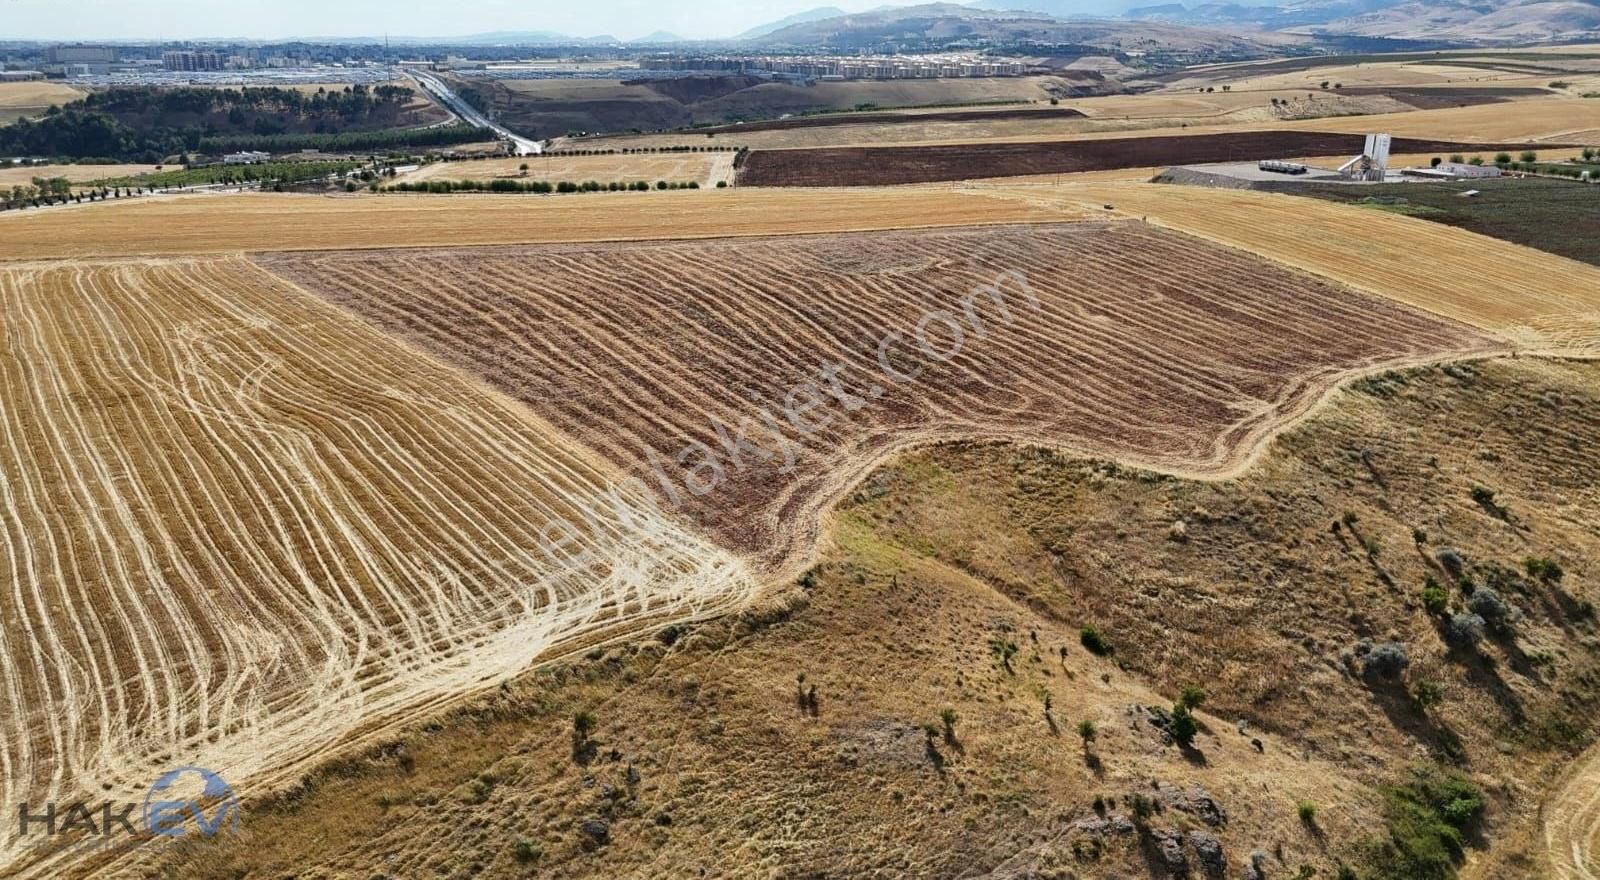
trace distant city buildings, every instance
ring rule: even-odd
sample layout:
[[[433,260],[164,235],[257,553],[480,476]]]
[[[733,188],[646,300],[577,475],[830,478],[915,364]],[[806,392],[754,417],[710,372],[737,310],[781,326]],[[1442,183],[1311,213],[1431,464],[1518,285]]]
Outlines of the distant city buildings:
[[[904,79],[1015,76],[1024,74],[1026,67],[1020,62],[963,56],[866,58],[813,56],[797,57],[731,56],[673,56],[640,59],[640,67],[645,70],[742,73],[757,72],[821,79]]]
[[[169,71],[191,72],[196,71],[215,71],[224,69],[226,65],[226,56],[220,52],[198,51],[169,51],[161,53],[164,68]]]
[[[46,61],[51,64],[69,65],[74,64],[107,65],[114,63],[118,60],[118,51],[115,47],[105,46],[69,45],[49,47],[46,54]]]

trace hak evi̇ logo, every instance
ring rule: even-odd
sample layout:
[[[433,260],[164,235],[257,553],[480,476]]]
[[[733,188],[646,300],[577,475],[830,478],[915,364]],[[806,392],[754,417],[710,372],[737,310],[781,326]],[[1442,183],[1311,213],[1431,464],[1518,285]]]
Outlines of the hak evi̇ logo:
[[[191,836],[212,837],[224,830],[237,832],[241,807],[238,799],[232,788],[217,774],[200,767],[180,767],[167,772],[150,787],[145,798],[143,814],[147,830],[154,835],[175,838]]]

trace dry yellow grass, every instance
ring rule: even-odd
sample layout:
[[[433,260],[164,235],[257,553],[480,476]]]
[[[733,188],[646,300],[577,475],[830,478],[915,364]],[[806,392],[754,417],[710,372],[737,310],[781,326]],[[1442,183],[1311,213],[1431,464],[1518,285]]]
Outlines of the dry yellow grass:
[[[602,183],[645,181],[697,182],[704,186],[714,186],[716,181],[731,179],[734,154],[730,152],[711,153],[579,155],[548,154],[543,156],[517,157],[460,162],[433,163],[401,176],[397,181],[522,179],[556,183],[566,181],[579,183],[592,180]],[[526,175],[520,171],[522,165],[529,166]]]
[[[207,253],[713,237],[1059,221],[1062,215],[1051,208],[951,191],[850,189],[846,190],[714,190],[545,196],[424,195],[332,196],[265,194],[147,198],[127,202],[0,215],[0,259]]]
[[[1075,213],[1114,204],[1118,212],[1233,246],[1503,335],[1527,349],[1600,354],[1600,268],[1420,219],[1293,196],[1248,191],[1116,182],[1034,187],[995,185],[990,191],[1038,204],[1067,203]]]
[[[0,168],[0,186],[27,185],[35,178],[51,178],[64,177],[75,183],[82,183],[100,179],[154,173],[159,166],[139,164],[85,165],[71,164]]]
[[[0,84],[0,109],[41,109],[53,104],[63,104],[83,97],[84,91],[58,83],[42,81],[34,82],[6,83]]]

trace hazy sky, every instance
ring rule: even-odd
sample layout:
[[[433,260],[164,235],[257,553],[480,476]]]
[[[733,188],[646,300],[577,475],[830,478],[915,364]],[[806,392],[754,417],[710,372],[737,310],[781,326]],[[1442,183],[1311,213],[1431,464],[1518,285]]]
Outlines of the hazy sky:
[[[548,30],[576,36],[607,34],[630,40],[661,29],[691,38],[726,37],[779,18],[822,5],[857,11],[888,4],[894,0],[564,0],[449,0],[272,0],[268,3],[245,0],[0,0],[0,39],[119,39],[130,40],[226,37],[273,39],[295,36],[411,35],[443,37],[485,32]]]

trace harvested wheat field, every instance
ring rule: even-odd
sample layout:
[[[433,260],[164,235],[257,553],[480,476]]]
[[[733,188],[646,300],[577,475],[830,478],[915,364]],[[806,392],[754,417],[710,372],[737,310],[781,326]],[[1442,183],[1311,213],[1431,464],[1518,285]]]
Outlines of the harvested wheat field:
[[[1092,183],[1059,187],[1007,187],[999,185],[992,189],[1039,205],[1064,200],[1073,213],[1112,203],[1120,213],[1193,234],[1500,334],[1527,350],[1574,354],[1600,354],[1600,268],[1421,219],[1293,196],[1250,191],[1136,183]]]
[[[263,257],[266,266],[483,377],[650,487],[664,504],[686,512],[725,545],[781,568],[810,552],[823,510],[885,455],[913,443],[979,435],[1048,442],[1123,456],[1177,470],[1213,473],[1237,467],[1269,431],[1311,406],[1336,380],[1360,368],[1490,350],[1494,344],[1476,332],[1179,235],[1138,224],[1086,224],[642,245],[598,245],[493,250],[308,254]]]
[[[102,256],[209,254],[249,251],[373,248],[708,237],[825,232],[1062,220],[1060,211],[951,191],[773,191],[684,191],[533,196],[448,196],[404,195],[312,196],[262,193],[151,198],[93,206],[93,210],[57,209],[0,214],[0,260]]]
[[[623,154],[579,155],[554,152],[530,156],[455,162],[435,162],[396,178],[397,182],[415,182],[431,180],[483,180],[506,179],[580,183],[592,180],[602,183],[646,181],[697,182],[702,186],[714,186],[717,180],[732,180],[734,155],[732,151],[709,153]]]
[[[1575,762],[1567,778],[1543,807],[1541,819],[1547,869],[1552,880],[1597,880],[1600,876],[1600,749],[1592,749]]]
[[[659,613],[682,619],[737,607],[755,588],[744,563],[673,524],[627,488],[613,489],[614,474],[506,400],[237,258],[116,264],[20,265],[0,270],[0,433],[0,581],[7,589],[0,630],[0,798],[9,804],[71,801],[77,796],[136,802],[154,774],[175,765],[200,765],[258,786],[327,755],[343,736],[381,726],[515,674],[553,647],[622,630]],[[0,870],[54,877],[59,869],[41,849],[22,851],[7,837]]]
[[[0,168],[0,186],[27,185],[35,178],[66,178],[74,183],[83,183],[105,179],[134,176],[158,171],[162,166],[141,164],[121,164],[99,165],[75,164],[56,164],[24,167]]]
[[[56,82],[32,81],[30,82],[0,83],[0,123],[5,123],[21,117],[35,115],[53,105],[63,105],[82,98],[84,91]]]

